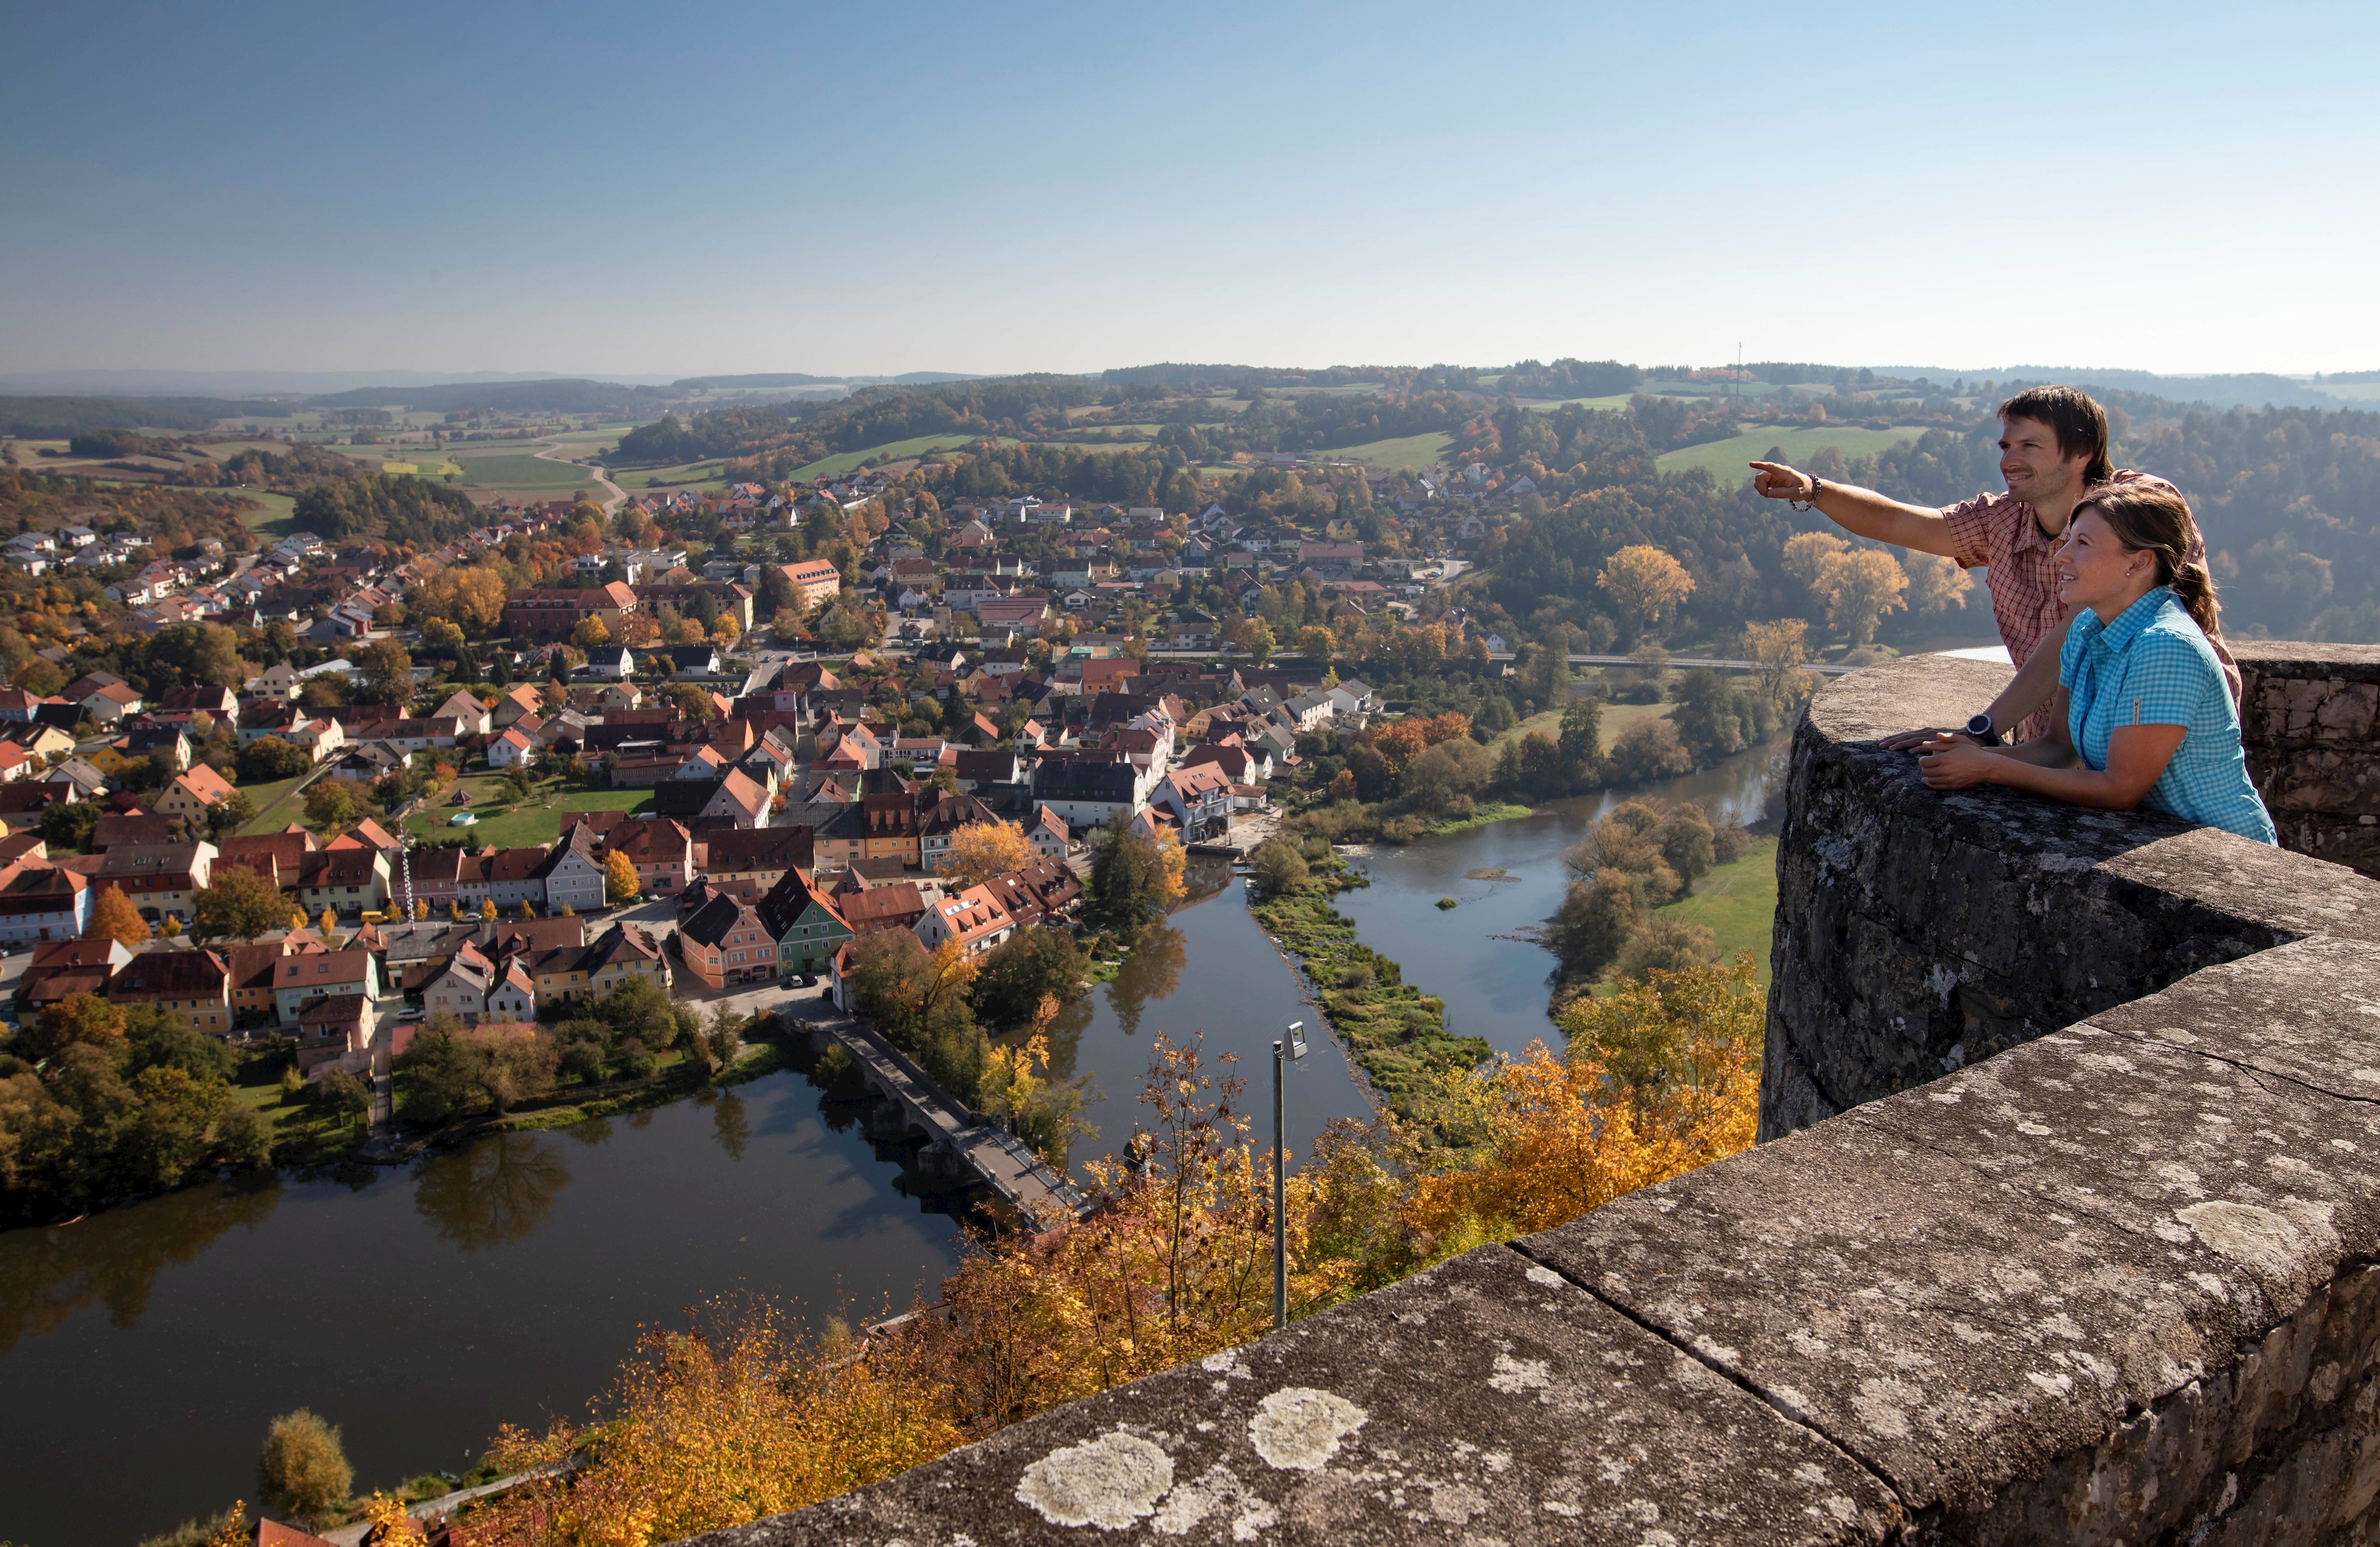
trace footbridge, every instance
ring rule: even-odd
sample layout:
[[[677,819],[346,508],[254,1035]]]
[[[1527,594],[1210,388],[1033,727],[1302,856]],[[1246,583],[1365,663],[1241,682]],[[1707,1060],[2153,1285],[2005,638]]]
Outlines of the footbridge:
[[[1044,1225],[1064,1217],[1082,1217],[1090,1206],[1083,1193],[1014,1136],[951,1096],[915,1062],[862,1019],[834,1013],[805,1023],[815,1052],[839,1045],[852,1058],[869,1091],[882,1099],[868,1123],[871,1138],[910,1147],[918,1170],[972,1179],[988,1188],[1029,1222]]]

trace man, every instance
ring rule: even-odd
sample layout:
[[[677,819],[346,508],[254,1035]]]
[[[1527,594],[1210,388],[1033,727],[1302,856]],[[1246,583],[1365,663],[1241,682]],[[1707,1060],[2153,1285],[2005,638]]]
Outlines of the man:
[[[2001,405],[2000,470],[2008,487],[2006,494],[1982,495],[1937,511],[1899,502],[1869,489],[1821,480],[1780,463],[1752,462],[1758,492],[1816,509],[1853,535],[1951,559],[1963,568],[1985,568],[1996,621],[2017,673],[1998,699],[1967,722],[1966,732],[1993,744],[2022,720],[2028,739],[2045,732],[2069,616],[2058,601],[2052,562],[2077,505],[2090,488],[2102,482],[2164,481],[2109,466],[2106,414],[2084,392],[2065,386],[2027,389]],[[2240,686],[2236,664],[2220,639],[2212,639],[2236,701]],[[1884,744],[1903,749],[1946,732],[1928,729],[1894,737]],[[2192,556],[2204,559],[2204,543],[2193,533]]]

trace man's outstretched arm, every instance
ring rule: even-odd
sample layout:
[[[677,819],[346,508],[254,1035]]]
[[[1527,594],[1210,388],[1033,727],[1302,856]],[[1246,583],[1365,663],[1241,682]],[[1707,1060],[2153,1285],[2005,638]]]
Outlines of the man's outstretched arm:
[[[1857,536],[1924,552],[1956,558],[1959,551],[1948,521],[1935,509],[1900,502],[1871,489],[1828,481],[1823,482],[1787,465],[1753,461],[1756,491],[1768,498],[1807,501],[1842,528]]]

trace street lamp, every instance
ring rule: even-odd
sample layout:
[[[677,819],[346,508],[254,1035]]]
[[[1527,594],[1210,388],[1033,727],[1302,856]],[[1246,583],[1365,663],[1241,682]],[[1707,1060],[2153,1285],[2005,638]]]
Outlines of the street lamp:
[[[1286,1028],[1284,1039],[1274,1042],[1274,1146],[1273,1166],[1274,1323],[1277,1329],[1286,1326],[1287,1301],[1284,1194],[1285,1129],[1285,1064],[1304,1058],[1307,1050],[1303,1021],[1293,1022]]]

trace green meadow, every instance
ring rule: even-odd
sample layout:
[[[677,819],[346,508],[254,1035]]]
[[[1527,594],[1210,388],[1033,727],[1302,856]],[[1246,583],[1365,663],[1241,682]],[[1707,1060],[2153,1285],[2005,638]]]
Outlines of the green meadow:
[[[872,458],[880,462],[917,456],[929,451],[954,449],[965,446],[986,437],[968,434],[942,433],[897,441],[823,458],[794,471],[791,476],[795,481],[814,481],[849,472]],[[1007,446],[1017,443],[1014,438],[1001,437],[1000,443]]]
[[[1416,473],[1444,459],[1452,442],[1452,436],[1443,433],[1429,433],[1323,450],[1314,454],[1327,457],[1356,460],[1382,469]]]
[[[1923,429],[1915,427],[1879,430],[1851,427],[1811,426],[1790,429],[1769,426],[1728,440],[1686,447],[1661,454],[1655,460],[1661,473],[1677,473],[1698,467],[1706,470],[1723,484],[1750,477],[1747,463],[1765,458],[1769,448],[1781,447],[1787,460],[1798,462],[1828,446],[1849,457],[1869,454],[1892,445],[1914,441]]]

